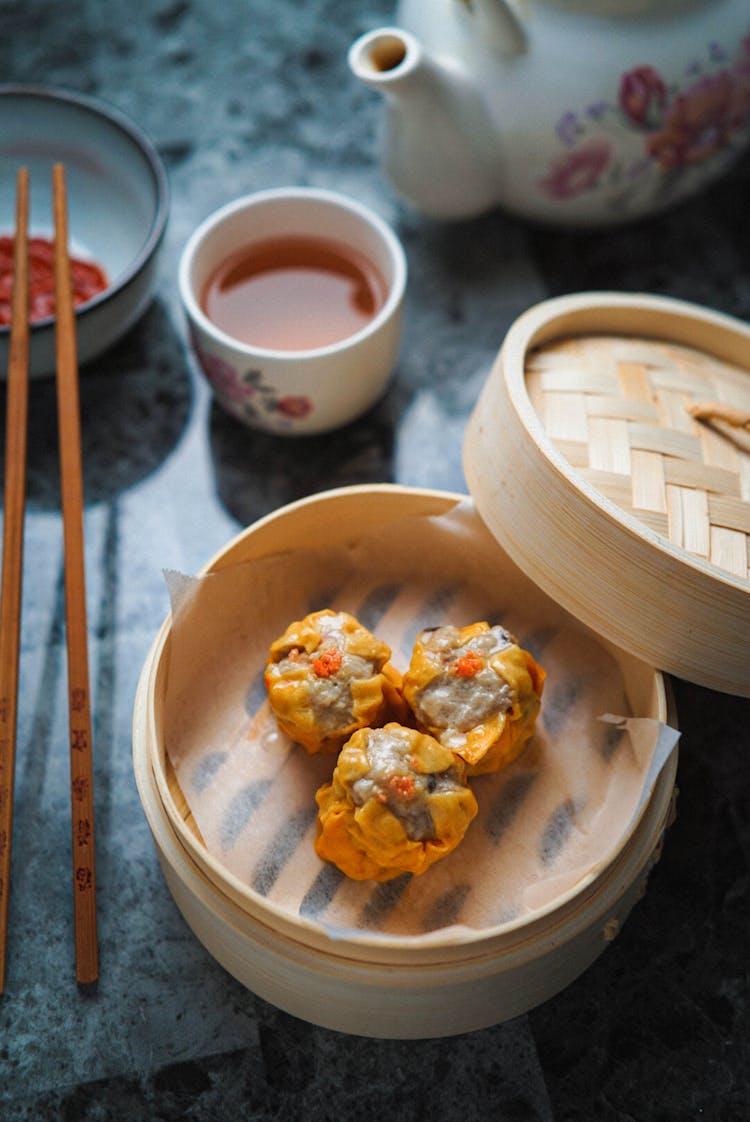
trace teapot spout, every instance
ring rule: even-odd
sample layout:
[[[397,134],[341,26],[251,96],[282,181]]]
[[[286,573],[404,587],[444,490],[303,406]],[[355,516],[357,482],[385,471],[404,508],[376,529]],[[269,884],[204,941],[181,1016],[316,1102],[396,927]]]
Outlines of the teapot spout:
[[[496,147],[492,142],[492,124],[480,97],[465,72],[429,54],[412,34],[401,29],[388,27],[366,33],[352,44],[348,58],[351,71],[364,85],[381,93],[386,101],[381,133],[381,155],[384,170],[398,192],[422,212],[434,218],[454,219],[473,217],[495,206],[498,192],[497,173],[485,155]]]
[[[348,58],[350,69],[363,84],[381,92],[394,92],[410,84],[423,63],[423,51],[418,41],[412,34],[397,28],[384,27],[364,34],[350,46]]]

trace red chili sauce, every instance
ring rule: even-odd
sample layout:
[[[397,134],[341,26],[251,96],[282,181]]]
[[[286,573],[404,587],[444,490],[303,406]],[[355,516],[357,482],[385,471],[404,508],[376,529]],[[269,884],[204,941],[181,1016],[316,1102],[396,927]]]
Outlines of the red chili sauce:
[[[55,311],[54,278],[54,244],[52,240],[42,237],[31,237],[28,243],[29,265],[29,318],[31,323],[53,315]],[[108,286],[108,280],[103,268],[94,262],[71,257],[70,264],[74,306],[88,300]],[[0,234],[0,325],[9,325],[11,320],[11,304],[13,273],[14,237]]]

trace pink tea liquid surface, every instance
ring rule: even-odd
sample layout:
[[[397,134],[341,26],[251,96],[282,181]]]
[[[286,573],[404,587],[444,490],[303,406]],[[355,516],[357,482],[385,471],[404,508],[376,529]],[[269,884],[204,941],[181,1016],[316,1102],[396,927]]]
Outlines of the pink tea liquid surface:
[[[337,242],[303,236],[282,236],[252,243],[225,260],[210,277],[202,296],[203,311],[220,330],[246,344],[266,349],[293,351],[319,348],[336,343],[357,333],[373,319],[385,302],[387,291],[383,278],[365,255]]]

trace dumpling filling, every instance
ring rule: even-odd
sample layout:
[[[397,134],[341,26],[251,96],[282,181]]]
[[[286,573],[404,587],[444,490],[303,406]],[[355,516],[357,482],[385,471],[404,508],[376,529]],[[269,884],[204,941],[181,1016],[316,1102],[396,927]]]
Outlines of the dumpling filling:
[[[341,750],[330,782],[321,786],[315,796],[319,807],[316,849],[320,857],[334,863],[347,875],[355,879],[387,880],[406,872],[420,874],[457,846],[477,811],[476,799],[465,781],[465,764],[430,735],[392,721],[379,729],[363,728],[355,732]]]
[[[408,837],[413,840],[422,840],[435,837],[435,824],[426,797],[438,791],[445,792],[456,791],[463,786],[461,770],[455,761],[445,771],[424,773],[414,755],[408,730],[389,726],[383,729],[371,731],[367,741],[367,755],[370,766],[369,771],[351,784],[351,797],[355,805],[362,806],[369,799],[374,799],[385,806],[399,819]]]
[[[545,672],[504,627],[482,621],[459,628],[449,625],[424,631],[417,637],[409,666],[403,678],[403,695],[413,712],[419,726],[461,757],[469,766],[469,776],[500,769],[516,758],[532,735],[539,710]]]
[[[265,670],[265,683],[270,704],[282,730],[312,753],[338,751],[351,732],[367,725],[377,726],[400,717],[405,705],[400,694],[401,677],[389,662],[390,648],[373,635],[348,613],[324,609],[291,624],[271,646]]]
[[[515,690],[493,667],[490,660],[493,656],[513,645],[514,639],[500,625],[481,632],[462,642],[459,628],[447,626],[422,633],[421,639],[425,654],[436,666],[435,675],[414,695],[413,706],[418,720],[427,727],[442,729],[441,742],[455,749],[463,744],[468,730],[511,708],[515,701]]]
[[[371,678],[379,672],[383,661],[378,652],[369,657],[347,652],[343,626],[345,617],[340,613],[325,619],[320,626],[321,642],[317,650],[310,652],[293,646],[286,656],[275,664],[277,676],[281,679],[297,677],[303,665],[308,668],[312,683],[309,693],[309,703],[313,718],[323,734],[330,734],[352,722],[354,703],[352,692],[352,682]]]

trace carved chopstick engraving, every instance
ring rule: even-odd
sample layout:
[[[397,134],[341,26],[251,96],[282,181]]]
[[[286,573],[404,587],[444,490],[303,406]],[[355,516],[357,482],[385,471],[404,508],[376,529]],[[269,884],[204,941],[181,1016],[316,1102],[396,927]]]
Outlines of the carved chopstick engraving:
[[[73,882],[76,958],[76,976],[79,983],[92,983],[98,978],[98,956],[94,835],[93,768],[89,684],[83,533],[83,497],[79,395],[74,309],[68,250],[66,185],[63,165],[57,163],[53,170],[53,202],[55,227],[56,351],[58,416],[65,566],[66,633],[68,669]]]

